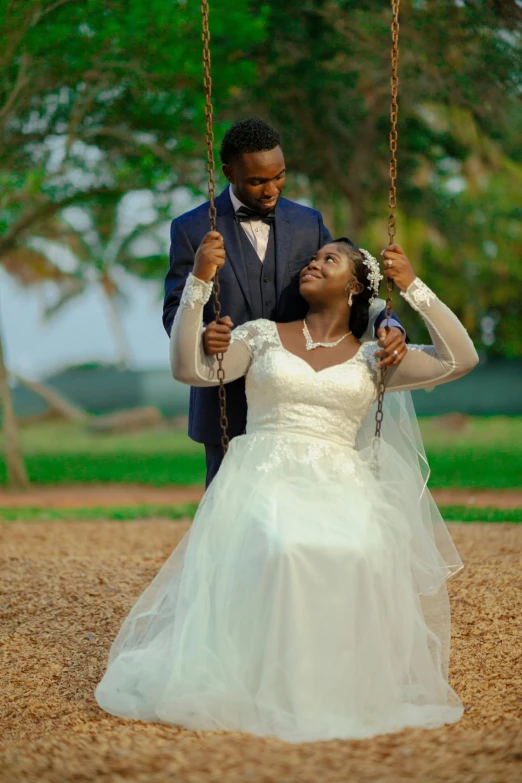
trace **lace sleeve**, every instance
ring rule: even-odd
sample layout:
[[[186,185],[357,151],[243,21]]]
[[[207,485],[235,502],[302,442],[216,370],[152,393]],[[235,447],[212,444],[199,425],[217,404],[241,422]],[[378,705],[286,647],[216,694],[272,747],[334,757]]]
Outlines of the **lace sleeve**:
[[[429,308],[431,302],[437,298],[433,291],[421,280],[417,277],[406,291],[401,291],[400,294],[410,305],[413,309],[422,314],[423,309]]]
[[[263,355],[266,351],[278,346],[279,342],[277,330],[275,323],[266,319],[256,319],[258,320],[248,322],[235,328],[232,333],[231,339],[231,343],[241,340],[248,348],[252,357]]]
[[[231,345],[239,341],[245,344],[253,356],[255,348],[255,322],[251,321],[236,327],[231,334]]]
[[[169,352],[172,375],[178,381],[195,386],[211,386],[218,385],[219,381],[217,376],[218,364],[216,356],[206,356],[203,346],[202,328],[203,308],[210,296],[213,284],[202,281],[190,274],[186,282],[171,333]],[[246,374],[251,360],[251,347],[246,339],[233,338],[223,358],[223,367],[225,374],[225,382],[230,382]]]
[[[478,362],[478,356],[472,342],[463,326],[457,318],[420,279],[416,278],[407,290],[400,293],[404,298],[424,319],[433,341],[433,345],[409,345],[407,354],[399,366],[388,371],[386,386],[387,392],[430,387],[455,380],[471,371]]]
[[[193,310],[198,303],[203,306],[208,302],[212,293],[213,286],[212,282],[205,282],[189,274],[184,286],[180,302],[180,307],[187,307]]]

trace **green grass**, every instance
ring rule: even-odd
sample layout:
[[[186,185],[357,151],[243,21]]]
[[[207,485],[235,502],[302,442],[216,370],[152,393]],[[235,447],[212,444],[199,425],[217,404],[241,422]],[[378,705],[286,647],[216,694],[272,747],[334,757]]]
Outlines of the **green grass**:
[[[448,522],[456,521],[463,522],[509,522],[522,523],[522,508],[516,509],[499,509],[491,507],[482,508],[463,506],[440,506],[439,510],[444,520]]]
[[[123,454],[141,455],[148,454],[203,454],[203,447],[188,438],[185,429],[167,427],[146,431],[127,434],[109,434],[91,433],[84,427],[63,422],[52,422],[24,427],[20,430],[21,443],[26,455],[68,454],[95,454],[100,455]],[[3,438],[0,433],[0,447],[3,447]]]
[[[435,488],[505,489],[522,487],[522,417],[475,417],[467,420],[468,424],[465,429],[448,429],[444,426],[445,418],[433,417],[420,419],[420,427],[431,470],[430,487]]]
[[[445,451],[449,448],[487,450],[491,448],[508,450],[517,449],[522,453],[522,416],[513,417],[503,416],[471,417],[464,419],[467,423],[464,429],[454,428],[447,417],[420,417],[419,424],[426,449],[432,452]]]
[[[84,483],[130,483],[157,486],[203,484],[205,476],[205,462],[203,454],[158,454],[150,453],[138,454],[86,453],[82,454],[73,453],[69,454],[39,454],[26,456],[26,464],[31,482],[38,485]],[[0,484],[6,481],[5,465],[0,464]]]
[[[99,454],[114,453],[201,453],[202,446],[190,440],[184,429],[168,427],[137,433],[115,435],[91,433],[83,427],[62,422],[50,422],[21,428],[22,447],[27,454],[70,453],[95,453]],[[450,424],[445,423],[445,417],[421,417],[419,423],[425,445],[430,452],[445,451],[449,448],[488,450],[492,448],[522,450],[522,417],[470,417],[465,429],[456,429]],[[0,432],[0,448],[3,448],[3,438]]]
[[[115,521],[130,521],[138,519],[163,518],[174,520],[193,518],[197,508],[197,504],[181,504],[174,506],[148,505],[113,507],[106,507],[71,509],[44,509],[31,507],[11,508],[0,508],[0,522],[25,521],[37,522],[110,520]],[[475,522],[522,522],[522,509],[508,509],[480,508],[457,506],[440,507],[441,514],[446,521]]]
[[[197,508],[197,504],[181,504],[173,506],[151,505],[145,505],[114,507],[44,509],[32,507],[6,508],[0,508],[0,521],[33,521],[38,522],[106,520],[121,521],[129,521],[148,518],[164,518],[175,520],[193,518]]]
[[[124,435],[95,434],[78,425],[72,425],[65,422],[50,422],[21,429],[21,441],[31,482],[38,485],[82,483],[133,483],[156,486],[202,484],[205,478],[205,462],[203,446],[189,439],[185,432],[179,429],[167,428]],[[6,483],[5,463],[0,459],[0,485]]]
[[[154,486],[200,484],[205,480],[204,448],[190,440],[183,431],[167,428],[150,432],[122,435],[93,434],[80,427],[62,423],[49,423],[25,428],[21,432],[22,442],[31,481],[37,485],[81,483],[135,483]],[[453,488],[486,489],[518,488],[522,487],[522,417],[486,417],[469,419],[465,429],[448,429],[445,418],[421,418],[420,425],[431,468],[430,487],[435,488]],[[6,482],[5,465],[0,461],[0,484]]]
[[[49,454],[27,455],[26,462],[31,481],[38,485],[84,483],[133,483],[159,487],[171,485],[183,486],[203,483],[205,475],[205,462],[203,454],[156,454],[152,453],[136,454],[75,454]],[[442,453],[427,453],[431,469],[430,488],[503,489],[520,488],[522,484],[522,454],[516,451],[489,451],[482,453],[467,450]],[[0,463],[0,485],[6,481],[5,467]]]
[[[522,485],[522,452],[517,449],[494,449],[474,450],[469,448],[440,451],[431,451],[427,452],[431,473],[429,485],[431,489],[438,488],[500,489],[520,489]]]

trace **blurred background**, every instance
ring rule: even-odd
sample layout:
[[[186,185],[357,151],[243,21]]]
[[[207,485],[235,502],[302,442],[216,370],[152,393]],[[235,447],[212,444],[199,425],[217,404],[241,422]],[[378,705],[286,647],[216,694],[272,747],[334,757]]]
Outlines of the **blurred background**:
[[[3,355],[0,359],[4,459],[0,479],[6,487],[28,493],[26,506],[36,505],[35,488],[108,484],[178,487],[202,484],[204,473],[203,449],[186,438],[188,389],[170,379],[167,338],[161,323],[163,279],[168,269],[169,221],[206,199],[200,3],[188,0],[1,0],[0,109],[0,324]],[[522,3],[517,0],[401,0],[397,236],[420,275],[460,317],[471,334],[481,358],[480,366],[462,381],[414,396],[432,469],[431,487],[439,491],[447,519],[522,519],[522,427],[522,181],[521,108]],[[286,196],[319,209],[333,234],[347,235],[377,253],[387,242],[390,10],[389,0],[289,0],[285,3],[210,0],[216,150],[229,123],[252,114],[265,118],[281,131],[288,170]],[[416,318],[397,301],[396,306],[414,342],[425,335]],[[4,516],[15,518],[12,497],[4,493]]]

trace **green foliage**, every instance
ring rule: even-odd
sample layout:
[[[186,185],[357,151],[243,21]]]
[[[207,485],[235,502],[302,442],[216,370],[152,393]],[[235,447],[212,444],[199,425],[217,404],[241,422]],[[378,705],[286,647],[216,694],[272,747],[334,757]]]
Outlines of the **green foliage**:
[[[460,316],[485,354],[520,355],[522,340],[517,324],[520,310],[518,293],[522,286],[522,209],[522,150],[519,132],[522,116],[520,101],[522,50],[522,11],[516,2],[487,3],[471,1],[427,0],[420,2],[402,0],[400,18],[398,196],[399,207],[397,240],[403,245],[421,275]],[[306,175],[315,201],[337,235],[347,234],[377,251],[387,244],[390,12],[390,0],[353,1],[342,0],[290,0],[271,9],[266,40],[256,55],[260,78],[250,91],[267,116],[282,130],[290,171]],[[423,331],[414,325],[411,336],[421,340]],[[493,327],[483,330],[482,318],[492,318]]]
[[[187,185],[199,189],[202,178],[201,160],[204,129],[200,40],[201,21],[199,3],[157,0],[68,0],[44,5],[38,0],[13,3],[3,0],[0,33],[6,45],[0,59],[0,127],[3,145],[0,154],[0,182],[3,202],[0,253],[5,253],[59,207],[72,203],[118,196],[132,189]],[[225,101],[230,92],[252,81],[256,69],[247,54],[263,38],[264,13],[253,14],[247,6],[227,0],[215,0],[212,12],[214,84],[215,101]]]
[[[68,204],[87,204],[95,224],[109,223],[110,206],[132,189],[154,189],[161,218],[168,218],[169,194],[179,185],[204,193],[205,155],[199,2],[153,0],[67,0],[45,4],[40,0],[0,1],[2,38],[6,43],[0,58],[0,205],[0,258],[6,259],[34,236],[48,233],[52,216]],[[401,4],[398,218],[398,237],[423,277],[459,315],[484,353],[514,356],[521,352],[518,292],[522,286],[522,148],[520,144],[521,104],[522,12],[516,0],[483,3],[478,0],[404,0]],[[335,233],[347,234],[377,251],[386,243],[388,169],[390,0],[289,0],[284,4],[211,0],[211,20],[216,147],[230,121],[249,114],[262,114],[282,131],[289,172],[288,195],[310,197]],[[136,260],[129,240],[120,250],[117,261],[138,275],[163,277],[166,263],[160,252]],[[17,256],[10,268],[37,263],[26,254]],[[67,280],[66,298],[79,291],[78,281]],[[422,339],[422,327],[413,326],[412,338]]]

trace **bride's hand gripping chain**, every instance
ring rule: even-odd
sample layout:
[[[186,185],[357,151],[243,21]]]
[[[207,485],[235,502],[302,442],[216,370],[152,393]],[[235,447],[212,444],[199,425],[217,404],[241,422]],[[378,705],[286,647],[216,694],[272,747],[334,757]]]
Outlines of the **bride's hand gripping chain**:
[[[380,253],[383,257],[384,272],[384,276],[393,280],[401,291],[406,291],[415,279],[416,275],[409,260],[400,245],[396,244],[392,244],[385,249]]]
[[[381,350],[376,352],[375,355],[380,360],[377,365],[377,369],[381,369],[385,367],[391,367],[399,365],[406,355],[408,350],[403,330],[396,327],[390,327],[388,330],[385,326],[381,326],[377,331],[378,345]]]
[[[210,282],[214,276],[225,264],[225,252],[223,238],[219,232],[211,231],[206,234],[196,252],[193,273],[195,277],[206,282]],[[203,334],[203,340],[204,350],[207,355],[216,355],[227,351],[230,341],[231,331],[234,325],[230,317],[226,316],[208,324]]]

